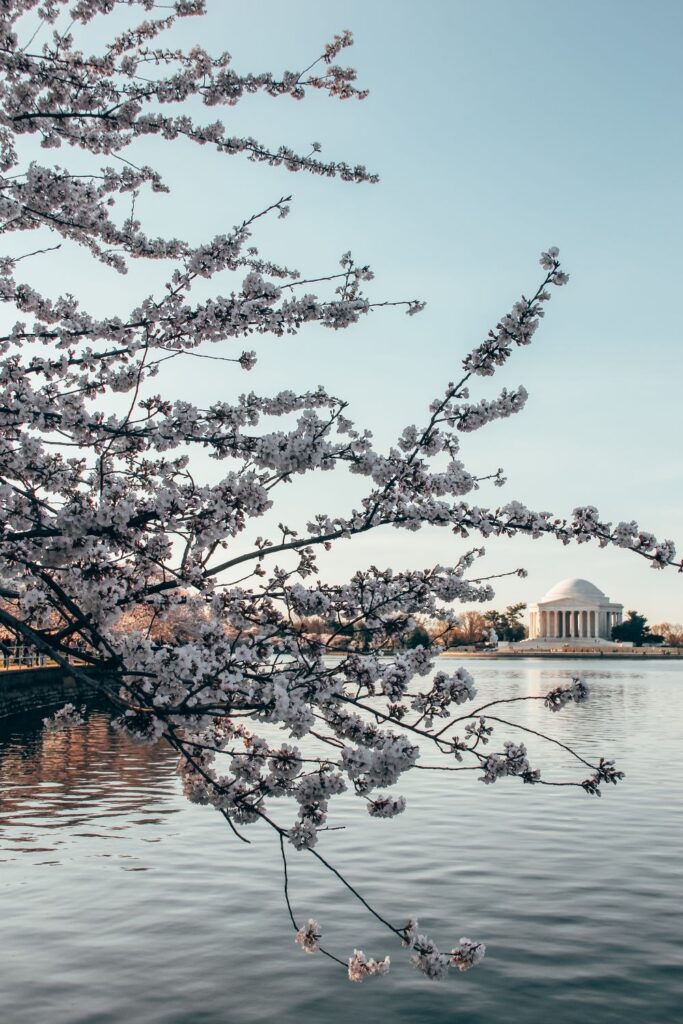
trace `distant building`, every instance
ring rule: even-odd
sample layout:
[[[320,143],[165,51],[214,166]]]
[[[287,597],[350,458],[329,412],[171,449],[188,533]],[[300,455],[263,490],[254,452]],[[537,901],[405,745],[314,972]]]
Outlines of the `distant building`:
[[[569,578],[558,583],[536,604],[530,606],[529,640],[542,642],[561,639],[563,643],[587,644],[611,641],[611,629],[622,621],[623,605],[613,602],[595,585],[585,579]]]

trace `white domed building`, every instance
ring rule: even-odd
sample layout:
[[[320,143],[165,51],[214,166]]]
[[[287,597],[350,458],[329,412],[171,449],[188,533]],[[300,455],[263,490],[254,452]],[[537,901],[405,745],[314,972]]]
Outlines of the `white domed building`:
[[[556,646],[559,639],[562,644],[591,645],[611,642],[611,629],[622,621],[623,605],[613,602],[597,587],[586,579],[568,578],[558,583],[536,604],[530,606],[529,637],[527,643],[540,644],[551,643]]]

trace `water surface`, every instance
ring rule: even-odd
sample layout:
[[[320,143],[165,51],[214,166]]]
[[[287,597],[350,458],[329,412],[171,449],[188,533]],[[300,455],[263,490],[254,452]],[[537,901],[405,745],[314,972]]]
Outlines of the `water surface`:
[[[63,734],[44,733],[39,714],[0,722],[0,995],[3,1024],[251,1024],[261,1022],[331,1024],[378,1021],[482,1024],[551,1021],[555,1024],[666,1024],[679,1020],[683,1003],[683,807],[680,796],[683,729],[683,670],[677,664],[529,661],[470,663],[482,698],[542,693],[576,669],[591,683],[591,703],[552,715],[536,703],[515,709],[517,720],[575,746],[590,758],[615,756],[628,778],[598,801],[576,790],[524,786],[511,779],[484,787],[472,772],[449,776],[418,770],[406,776],[399,790],[409,798],[407,812],[391,822],[368,819],[359,800],[345,799],[337,821],[347,828],[325,834],[319,847],[385,915],[400,925],[413,914],[444,950],[466,935],[487,942],[488,956],[479,969],[434,985],[415,973],[402,950],[308,854],[291,851],[291,894],[296,915],[320,920],[328,947],[345,958],[356,945],[372,956],[392,955],[391,975],[353,986],[336,966],[295,946],[282,897],[281,863],[270,832],[252,826],[249,847],[237,841],[214,811],[188,805],[178,790],[173,757],[162,747],[136,747],[111,729],[105,712],[92,711],[84,725]],[[526,742],[546,778],[582,778],[559,749]],[[501,728],[502,738],[520,738],[509,729]]]

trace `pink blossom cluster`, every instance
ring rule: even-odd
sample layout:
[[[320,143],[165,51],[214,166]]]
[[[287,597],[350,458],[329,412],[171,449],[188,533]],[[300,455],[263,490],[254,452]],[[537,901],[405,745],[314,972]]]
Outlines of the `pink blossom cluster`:
[[[72,703],[67,703],[50,716],[43,718],[43,727],[46,732],[60,732],[81,725],[84,720],[85,706],[78,709]]]

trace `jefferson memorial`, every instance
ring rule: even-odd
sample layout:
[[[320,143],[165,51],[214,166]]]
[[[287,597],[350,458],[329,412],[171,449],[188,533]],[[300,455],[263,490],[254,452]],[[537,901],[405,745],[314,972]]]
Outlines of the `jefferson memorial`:
[[[530,606],[529,641],[543,642],[560,640],[564,643],[600,644],[611,641],[611,629],[622,621],[623,605],[614,603],[595,585],[585,579],[569,578],[558,583],[536,604]]]

